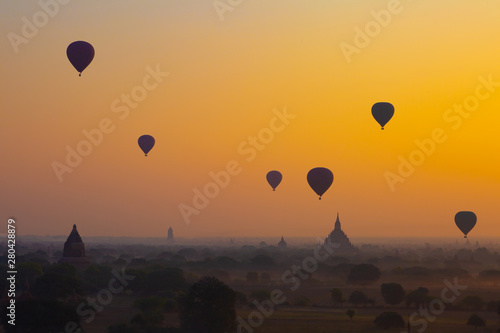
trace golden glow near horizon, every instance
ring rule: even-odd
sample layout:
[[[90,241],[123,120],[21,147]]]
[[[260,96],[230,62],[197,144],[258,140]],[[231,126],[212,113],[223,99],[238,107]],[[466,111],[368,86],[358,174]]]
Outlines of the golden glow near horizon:
[[[62,234],[75,222],[83,235],[128,236],[165,236],[170,225],[179,237],[327,236],[339,210],[344,229],[352,237],[462,237],[452,218],[460,210],[474,211],[479,220],[469,237],[499,237],[497,200],[500,196],[499,128],[500,118],[500,44],[495,42],[500,28],[500,3],[489,1],[370,1],[356,4],[349,1],[275,1],[271,3],[212,1],[183,2],[179,1],[94,1],[44,0],[0,3],[2,44],[1,83],[2,192],[0,206],[4,219],[15,216],[21,234]],[[85,40],[95,47],[95,58],[80,78],[66,57],[66,47],[75,40]],[[325,166],[334,172],[334,183],[320,202],[305,180],[308,170]],[[391,102],[396,113],[382,132],[370,113],[375,102]],[[145,158],[136,141],[143,134],[153,135],[157,143]],[[279,170],[284,178],[274,193],[264,178],[269,170]]]

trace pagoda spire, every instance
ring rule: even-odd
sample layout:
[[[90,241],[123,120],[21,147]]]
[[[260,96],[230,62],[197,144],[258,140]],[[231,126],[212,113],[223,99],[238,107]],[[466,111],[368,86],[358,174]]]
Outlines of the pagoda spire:
[[[339,229],[340,231],[341,227],[341,224],[339,218],[339,214],[337,211],[337,218],[335,222],[335,229]]]

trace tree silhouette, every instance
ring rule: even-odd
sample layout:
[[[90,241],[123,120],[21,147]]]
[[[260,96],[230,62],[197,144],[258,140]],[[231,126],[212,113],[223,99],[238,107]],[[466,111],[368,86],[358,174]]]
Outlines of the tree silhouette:
[[[78,277],[55,272],[49,272],[38,278],[32,288],[32,294],[38,298],[49,299],[64,299],[76,293],[78,294],[82,294],[81,288],[81,284]]]
[[[92,263],[83,271],[82,276],[82,282],[85,285],[86,289],[90,289],[92,291],[98,291],[103,288],[106,288],[109,282],[111,274],[111,268],[107,266],[100,265]]]
[[[76,332],[78,328],[80,320],[80,316],[76,312],[74,307],[56,300],[38,299],[30,299],[16,302],[16,325],[14,326],[7,323],[10,318],[6,315],[5,311],[6,306],[2,306],[2,323],[7,333],[14,332],[31,332],[36,333],[59,332],[65,331],[66,327],[72,326],[71,330]]]
[[[134,301],[133,306],[135,308],[139,309],[139,311],[144,312],[157,311],[161,311],[166,301],[164,298],[157,296],[149,296],[151,297],[138,298]]]
[[[295,297],[292,303],[295,306],[300,306],[304,307],[311,306],[312,303],[310,299],[307,297],[303,295],[301,295],[296,297]]]
[[[476,311],[482,310],[485,304],[484,300],[480,297],[479,296],[469,295],[464,298],[460,303],[462,305],[467,309],[471,310]]]
[[[254,271],[248,271],[246,275],[246,279],[247,283],[254,284],[258,283],[259,281],[259,276],[258,272]]]
[[[378,327],[382,329],[387,330],[391,328],[404,328],[405,324],[403,319],[401,315],[395,312],[384,312],[378,316],[374,321],[377,327]]]
[[[409,307],[413,304],[417,309],[421,306],[425,305],[427,303],[429,290],[428,289],[423,287],[419,287],[418,289],[412,291],[406,295],[405,300],[406,306]]]
[[[134,301],[133,307],[139,309],[141,313],[133,319],[139,322],[144,321],[143,327],[148,326],[154,326],[159,325],[163,322],[164,318],[163,312],[166,301],[167,300],[163,298],[158,296],[151,296],[149,297],[139,298]]]
[[[77,277],[78,273],[78,272],[77,268],[73,265],[65,263],[61,264],[57,264],[51,265],[47,270],[46,268],[46,273],[56,273],[71,276]]]
[[[250,295],[250,297],[251,301],[256,300],[259,302],[261,302],[265,300],[269,300],[271,297],[271,292],[268,290],[254,290]]]
[[[354,304],[357,307],[362,304],[365,305],[370,302],[370,301],[367,296],[363,292],[359,291],[353,291],[349,297],[348,299],[348,303]]]
[[[164,318],[163,314],[155,311],[155,312],[146,313],[142,312],[141,312],[133,317],[130,322],[131,326],[138,327],[142,329],[143,330],[151,330],[158,327],[158,326],[162,324]]]
[[[346,312],[346,314],[349,318],[351,321],[354,315],[355,315],[355,311],[351,309],[349,309]]]
[[[489,282],[493,284],[493,285],[497,285],[499,283],[500,279],[500,270],[493,269],[489,270],[483,271],[479,273],[479,279],[485,282]]]
[[[275,262],[273,258],[267,255],[261,254],[258,255],[250,259],[250,262],[254,265],[258,267],[271,267],[275,265]]]
[[[45,274],[36,279],[36,280],[31,291],[35,297],[47,299],[64,299],[76,293],[81,295],[83,292],[81,282],[78,276],[78,272],[75,266],[67,264],[56,264],[51,266],[46,270]]]
[[[342,307],[342,303],[346,300],[343,298],[343,294],[342,291],[338,288],[332,288],[330,292],[331,298],[334,306],[337,306]]]
[[[260,282],[264,284],[269,284],[271,281],[271,277],[269,273],[267,272],[263,272],[262,274],[261,272],[260,280],[261,280]]]
[[[183,271],[177,268],[165,268],[150,272],[145,278],[144,289],[146,293],[157,295],[168,295],[172,292],[176,291],[181,290],[186,286],[186,282]]]
[[[124,323],[120,323],[122,324],[116,324],[108,327],[108,333],[139,333],[141,332],[139,327],[134,327]]]
[[[37,263],[31,262],[22,262],[24,263],[19,263],[16,268],[17,268],[18,276],[18,284],[20,285],[24,285],[26,281],[27,282],[31,285],[35,282],[36,278],[40,277],[43,273],[42,267]]]
[[[236,316],[235,305],[236,293],[229,287],[214,277],[203,277],[198,282],[191,286],[185,298],[182,300],[179,315],[181,326],[184,330],[200,333],[221,333],[234,331],[236,328]]]
[[[355,311],[351,309],[349,309],[346,311],[346,315],[349,317],[350,321],[350,330],[352,333],[352,320],[355,313]]]
[[[381,293],[385,303],[391,305],[397,305],[401,303],[404,299],[406,294],[405,291],[401,285],[397,283],[387,283],[381,285]]]
[[[467,325],[476,327],[475,328],[475,331],[477,331],[477,326],[482,327],[486,325],[485,321],[480,317],[476,314],[474,312],[469,318],[467,322]]]
[[[372,283],[376,282],[380,277],[380,273],[379,269],[375,266],[371,264],[362,264],[353,266],[348,276],[347,281],[348,284],[360,285],[365,286]]]
[[[231,276],[229,272],[229,271],[221,269],[215,268],[210,270],[209,271],[206,275],[209,276],[213,276],[220,280],[224,282],[230,282],[231,280]]]
[[[248,298],[246,294],[242,292],[237,291],[236,294],[236,304],[240,306],[244,306],[248,304]]]

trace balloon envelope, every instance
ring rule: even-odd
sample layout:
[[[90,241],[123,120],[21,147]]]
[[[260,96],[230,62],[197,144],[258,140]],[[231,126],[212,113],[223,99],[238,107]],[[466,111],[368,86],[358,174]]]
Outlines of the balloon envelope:
[[[75,41],[68,46],[67,51],[67,56],[69,60],[74,67],[80,74],[80,77],[82,71],[91,63],[93,59],[95,54],[94,49],[92,45],[86,42],[82,41]]]
[[[464,234],[464,238],[467,238],[467,234],[471,231],[476,224],[477,220],[476,214],[470,211],[459,211],[455,216],[455,222],[457,226]]]
[[[151,149],[152,149],[155,144],[155,140],[152,136],[148,135],[143,135],[138,139],[138,143],[140,147],[145,154],[146,157],[148,153]]]
[[[379,123],[382,128],[383,131],[384,127],[393,116],[394,114],[394,107],[391,103],[383,102],[378,102],[380,103],[375,103],[372,107],[372,114],[375,120]]]
[[[277,171],[274,170],[267,173],[266,178],[269,184],[273,189],[274,192],[276,188],[279,185],[282,180],[282,174],[278,171]]]
[[[308,172],[307,176],[307,180],[311,188],[319,195],[319,199],[321,200],[321,196],[326,192],[333,183],[334,175],[329,169],[321,167],[312,169]]]

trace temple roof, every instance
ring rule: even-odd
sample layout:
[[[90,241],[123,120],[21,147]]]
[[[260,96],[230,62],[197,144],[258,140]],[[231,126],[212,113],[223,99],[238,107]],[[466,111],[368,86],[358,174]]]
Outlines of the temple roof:
[[[339,217],[339,213],[337,213],[337,218],[336,218],[334,230],[331,232],[325,240],[325,243],[334,244],[339,244],[340,246],[339,250],[346,249],[354,249],[354,248],[346,234],[342,231]]]
[[[71,232],[66,241],[68,243],[81,243],[82,241],[82,239],[77,230],[76,224],[74,224]]]
[[[73,225],[72,231],[64,244],[63,255],[59,262],[72,264],[82,268],[86,267],[89,263],[88,259],[85,256],[85,245],[82,240],[77,230],[76,225]]]

